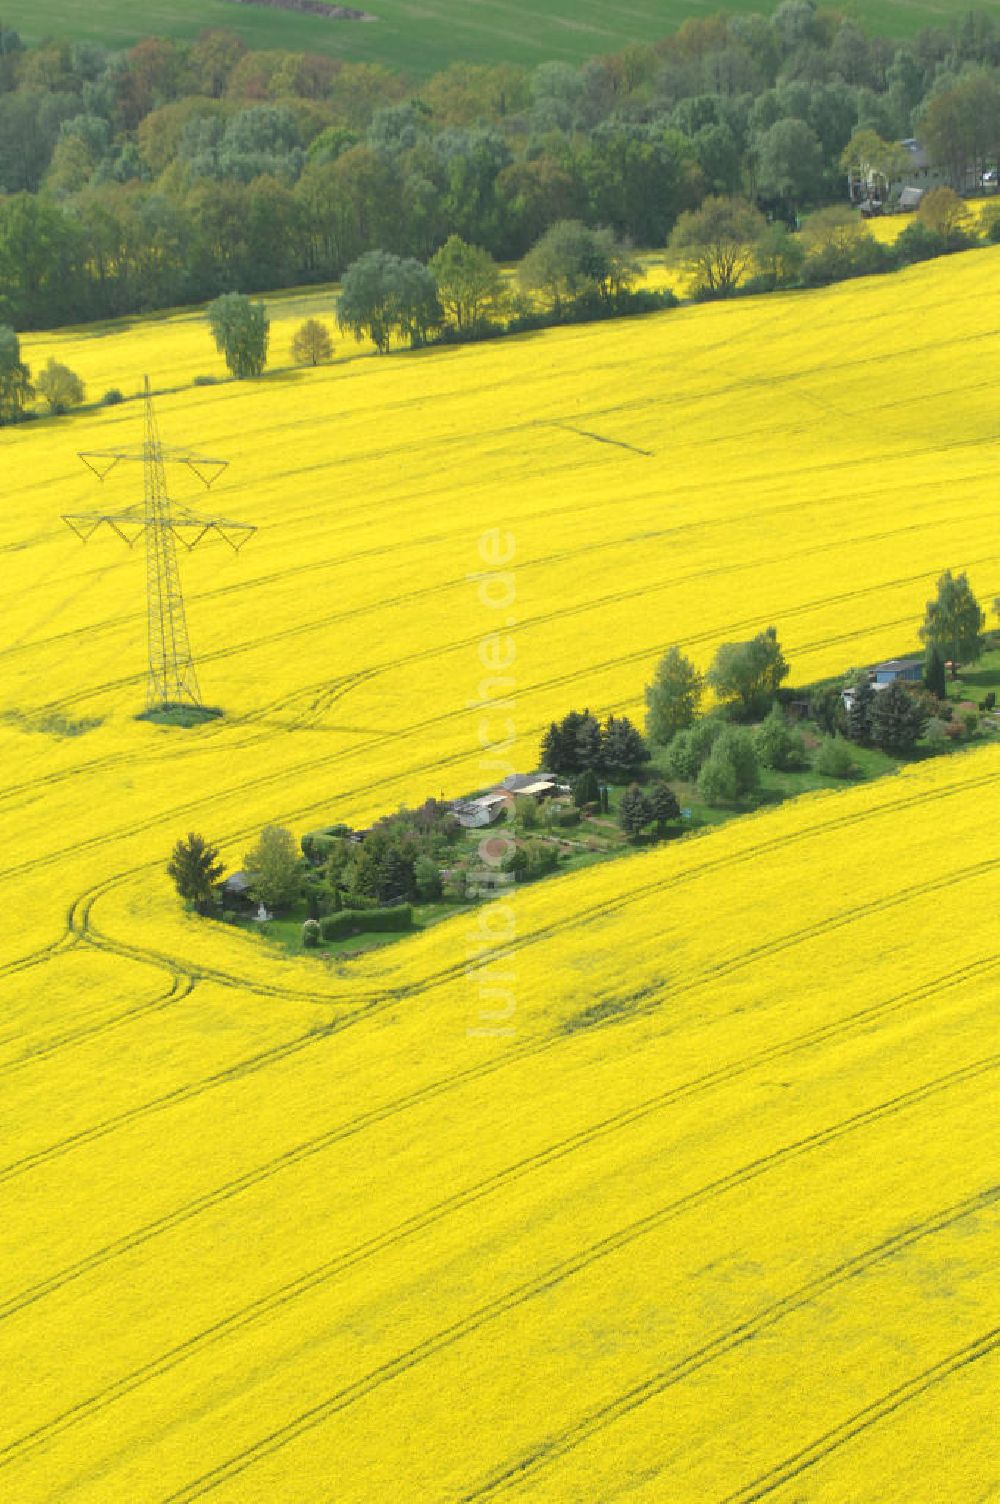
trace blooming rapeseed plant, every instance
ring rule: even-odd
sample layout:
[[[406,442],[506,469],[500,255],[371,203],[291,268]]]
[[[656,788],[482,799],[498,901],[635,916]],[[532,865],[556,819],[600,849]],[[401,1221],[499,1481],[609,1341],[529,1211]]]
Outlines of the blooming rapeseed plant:
[[[995,1097],[997,748],[915,765],[896,778],[806,798],[695,838],[519,891],[509,953],[517,1026],[501,1039],[474,1034],[474,912],[346,965],[296,959],[181,911],[164,870],[174,839],[195,828],[219,845],[232,868],[264,824],[362,823],[395,804],[482,784],[476,724],[479,643],[494,621],[476,599],[477,545],[488,528],[513,538],[516,766],[531,768],[541,727],[575,703],[640,716],[643,684],[672,641],[705,666],[719,643],[775,623],[798,683],[908,648],[940,569],[965,569],[982,597],[998,593],[994,466],[999,261],[984,251],[869,282],[397,359],[356,358],[294,376],[192,388],[215,360],[205,328],[186,315],[86,337],[80,330],[24,342],[129,395],[151,373],[164,437],[232,460],[207,501],[180,475],[176,499],[255,522],[260,532],[238,558],[205,548],[181,560],[204,695],[226,718],[189,733],[139,723],[144,672],[143,563],[106,535],[82,548],[60,524],[61,512],[134,499],[135,476],[115,471],[99,493],[74,452],[137,442],[137,403],[3,431],[0,856],[4,915],[0,1003],[0,1371],[0,1495],[19,1504],[402,1499],[747,1500],[781,1490],[825,1501],[979,1497],[988,1463],[996,1172],[990,1103]]]

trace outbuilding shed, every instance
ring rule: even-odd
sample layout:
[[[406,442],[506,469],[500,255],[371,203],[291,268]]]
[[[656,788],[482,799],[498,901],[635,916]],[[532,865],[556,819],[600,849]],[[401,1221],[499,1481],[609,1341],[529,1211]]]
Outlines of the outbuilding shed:
[[[921,683],[923,675],[923,661],[918,658],[888,660],[877,665],[873,672],[873,681],[876,688],[889,686],[894,683]]]

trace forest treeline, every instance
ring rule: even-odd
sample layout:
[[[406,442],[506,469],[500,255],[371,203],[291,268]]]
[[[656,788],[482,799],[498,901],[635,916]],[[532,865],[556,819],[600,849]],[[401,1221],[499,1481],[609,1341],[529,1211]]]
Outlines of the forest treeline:
[[[560,62],[536,67],[455,65],[420,85],[381,67],[286,51],[248,51],[236,34],[209,30],[193,43],[150,38],[123,52],[53,40],[26,49],[15,32],[0,26],[0,320],[17,328],[42,327],[152,310],[236,290],[257,291],[336,278],[372,248],[426,261],[454,233],[503,260],[519,259],[557,220],[578,220],[640,246],[663,246],[680,215],[712,195],[744,194],[776,219],[844,196],[842,153],[856,130],[873,130],[888,142],[917,132],[956,180],[996,156],[1000,139],[1000,28],[987,14],[973,13],[900,44],[869,36],[852,21],[807,0],[784,0],[770,18],[752,15],[691,20],[654,46],[635,46],[576,68]]]

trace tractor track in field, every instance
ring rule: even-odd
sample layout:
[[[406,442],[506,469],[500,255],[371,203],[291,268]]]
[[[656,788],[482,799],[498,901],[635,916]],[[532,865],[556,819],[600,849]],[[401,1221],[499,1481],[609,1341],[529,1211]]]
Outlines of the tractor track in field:
[[[899,1231],[806,1282],[717,1335],[697,1349],[659,1369],[564,1429],[539,1441],[530,1453],[496,1471],[482,1484],[461,1495],[460,1504],[474,1504],[534,1481],[548,1468],[582,1444],[684,1380],[742,1346],[814,1302],[899,1253],[981,1211],[993,1209],[1000,1194],[999,1186],[991,1186]],[[761,1497],[741,1492],[731,1496],[734,1504],[739,1500]]]
[[[986,955],[945,974],[813,1030],[759,1050],[677,1085],[603,1122],[600,1131],[609,1131],[693,1094],[726,1084],[747,1072],[850,1031],[860,1023],[868,1023],[957,986],[974,977],[984,979],[1000,967],[1000,959]],[[4,1183],[163,1110],[195,1100],[208,1091],[285,1060],[316,1042],[318,1035],[307,1033],[258,1052],[193,1083],[184,1084],[169,1092],[92,1125],[38,1151],[0,1167],[0,1183]],[[428,1083],[405,1096],[367,1110],[333,1129],[333,1143],[411,1108],[558,1047],[561,1035],[526,1041],[523,1046]],[[156,1005],[163,1008],[187,983],[187,979],[180,979]]]
[[[753,570],[759,566],[742,562],[722,564],[671,577],[654,586],[630,587],[519,619],[518,630],[551,624],[607,606],[645,598],[654,593]],[[200,662],[214,663],[306,636],[358,616],[385,609],[384,601],[375,606],[355,607],[302,621],[263,636],[203,653]],[[934,572],[925,570],[915,574],[805,602],[781,613],[782,622],[831,606],[928,580]],[[141,684],[146,676],[142,671],[78,690],[32,708],[39,715],[60,713],[104,693]],[[386,672],[478,646],[482,633],[445,644],[425,647],[370,667],[366,673]],[[692,644],[712,641],[723,633],[751,628],[759,622],[759,612],[751,618],[725,624],[685,639]],[[830,544],[798,549],[770,562],[778,564],[789,563],[829,552]],[[859,545],[934,525],[933,520],[925,524],[913,524],[853,540]],[[656,648],[634,652],[597,667],[612,667],[651,657]],[[566,550],[543,561],[549,564],[576,557],[582,550]],[[993,564],[999,556],[995,553],[965,561],[967,566]],[[433,596],[465,580],[428,587],[426,594]],[[651,530],[646,530],[637,537],[647,539]],[[546,688],[549,680],[537,687]]]
[[[438,648],[425,649],[351,675],[323,681],[272,701],[260,709],[213,728],[190,749],[192,756],[211,748],[216,740],[232,727],[251,726],[268,729],[267,715],[274,717],[290,704],[306,699],[310,694],[330,696],[326,709],[351,689],[382,673],[474,646],[479,638],[469,638]],[[148,760],[149,748],[95,758],[89,763],[55,771],[0,790],[0,802],[50,787],[80,774],[129,765]],[[887,589],[898,588],[928,578],[923,573],[805,603],[784,615],[797,616]],[[645,587],[641,591],[629,590],[611,592],[597,602],[589,601],[574,608],[539,614],[522,622],[521,627],[542,625],[592,608],[594,604],[610,604],[650,593]],[[110,690],[139,682],[141,675],[133,675],[66,696],[38,708],[38,713],[55,712]],[[747,569],[747,565],[724,565],[667,579],[653,588],[664,590]],[[312,631],[380,608],[380,605],[353,608],[289,628],[281,637]],[[933,522],[914,523],[898,529],[885,530],[852,540],[858,546],[933,526]],[[711,641],[725,633],[750,629],[754,621],[745,619],[718,626],[690,640],[695,644]],[[675,528],[642,531],[628,541],[643,540],[689,530],[695,524],[683,524]],[[258,730],[248,738],[230,743],[226,749],[228,753],[256,744],[267,737]],[[449,581],[442,584],[415,591],[399,599],[417,599],[463,582]],[[232,657],[247,649],[247,643],[218,650],[206,656],[209,661]],[[292,730],[316,729],[317,715],[283,724],[281,729]],[[810,547],[793,551],[777,562],[790,562],[826,551]],[[568,550],[533,561],[524,567],[555,562],[572,556],[580,550]],[[384,744],[388,734],[348,750],[353,753],[363,752]],[[598,666],[603,669],[647,657],[644,651]],[[533,687],[543,689],[567,681],[564,676]],[[789,503],[765,510],[767,515],[791,509]],[[833,637],[805,647],[808,651],[840,639]],[[873,629],[882,630],[906,624],[904,618]],[[272,634],[249,646],[265,646],[276,640]],[[869,635],[871,627],[847,634],[847,638]],[[407,730],[424,729],[430,722],[420,722]],[[988,556],[977,563],[993,562],[996,556]],[[227,585],[226,592],[237,587]]]
[[[316,559],[291,570],[277,570],[196,593],[189,600],[196,605],[206,604],[262,586],[312,574],[328,575],[332,571],[357,567],[358,561],[398,556],[398,545],[375,545],[351,554],[348,558]],[[803,510],[800,501],[753,507],[729,517],[715,517],[658,528],[647,528],[605,544],[605,550],[626,547],[637,542],[655,541],[708,528],[727,528]],[[66,630],[27,642],[19,642],[0,648],[0,659],[76,640],[78,633]],[[530,558],[519,565],[521,571],[547,567],[587,554],[592,544]],[[418,601],[467,583],[466,575],[393,596],[393,601]],[[142,620],[142,611],[129,611],[96,623],[90,630],[91,635],[119,629]],[[582,512],[599,510],[605,503],[595,502],[582,508],[578,503],[548,508],[537,515],[543,523],[568,513],[578,518]],[[918,523],[848,540],[852,546],[935,525],[933,519],[923,524]],[[314,626],[330,625],[379,608],[380,604],[355,607],[318,619]],[[452,530],[420,536],[412,546],[419,549],[456,538]],[[853,495],[859,505],[882,496],[881,488],[855,490]],[[671,496],[674,502],[702,495],[706,487],[687,487]],[[341,531],[352,533],[353,528],[327,530],[322,536],[338,536]],[[562,420],[536,420],[544,426],[560,426]],[[110,686],[97,686],[93,694]],[[381,506],[371,509],[380,515]],[[981,473],[984,478],[991,473],[985,470]]]
[[[990,1355],[1000,1347],[1000,1327],[994,1327],[884,1394],[811,1443],[741,1489],[727,1496],[720,1504],[753,1504],[820,1463],[827,1457],[865,1431],[970,1365]]]
[[[551,921],[497,949],[495,958],[511,956],[557,933],[588,926],[593,920],[621,912],[636,902],[732,868],[815,837],[853,827],[883,815],[937,803],[954,796],[995,786],[1000,780],[1000,771],[976,775],[946,787],[904,793],[901,797],[870,808],[845,813],[807,827],[768,838],[752,848],[712,858],[694,868],[649,880],[596,904],[580,914]],[[388,999],[397,1001],[419,995],[467,972],[469,963],[465,957],[410,981],[394,983],[388,975],[373,983],[368,991],[356,988],[346,995],[318,995],[314,989],[291,989],[218,969],[187,962],[191,978],[234,987],[254,995],[317,1003],[374,1003]],[[111,876],[73,902],[68,923],[76,935],[96,947],[173,972],[186,969],[183,961],[171,955],[123,943],[104,935],[92,923],[92,909],[98,898],[122,882],[148,868],[144,866]],[[985,870],[996,864],[995,858],[975,865]],[[252,834],[252,826],[235,834],[245,836]],[[878,903],[890,903],[888,896]]]
[[[432,1334],[307,1409],[182,1488],[164,1497],[160,1504],[187,1504],[208,1494],[262,1460],[413,1368],[543,1295],[689,1211],[703,1207],[732,1190],[738,1189],[776,1168],[924,1102],[953,1087],[973,1081],[1000,1066],[1000,1055],[994,1055],[936,1078],[762,1156],[620,1228]]]
[[[1000,774],[981,774],[941,788],[911,792],[872,809],[849,812],[800,830],[774,837],[748,850],[716,858],[694,869],[653,880],[595,906],[577,918],[542,926],[503,950],[504,956],[543,940],[556,931],[590,922],[652,895],[725,870],[788,845],[858,824],[878,815],[938,802],[955,794],[993,786],[1000,778]],[[82,942],[129,960],[164,970],[174,984],[185,963],[169,955],[117,942],[93,929],[90,911],[103,893],[156,864],[113,875],[72,903],[67,918],[67,932],[46,951],[37,952],[22,964],[40,964],[65,950],[69,944]],[[202,968],[188,963],[186,974],[192,984],[204,979],[259,995],[315,1004],[357,1003],[365,1006],[365,1017],[378,1001],[387,1006],[405,997],[417,996],[465,970],[464,963],[440,969],[402,987],[392,986],[388,979],[369,993],[354,992],[345,997],[274,987],[262,993],[265,984],[218,969]],[[167,998],[135,1005],[107,1021],[83,1025],[54,1044],[42,1044],[38,1050],[46,1055],[125,1022],[139,1019],[173,999],[169,992]],[[336,1032],[359,1019],[356,1009],[323,1031]],[[0,1065],[0,1073],[32,1062],[30,1054]],[[286,1048],[296,1053],[305,1039],[314,1041],[320,1036],[312,1033],[294,1038]]]
[[[49,1037],[30,1047],[11,1060],[0,1063],[0,1074],[5,1074],[44,1061],[67,1047],[73,1047],[87,1040],[120,1027],[146,1018],[160,1012],[190,995],[196,983],[189,975],[177,973],[171,979],[168,988],[156,997],[137,1004],[133,1004],[114,1014],[77,1027],[57,1036]]]
[[[121,1237],[0,1303],[0,1321],[6,1320],[77,1279],[251,1189],[356,1134],[375,1121],[382,1121],[414,1104],[406,1098],[403,1105],[387,1103],[378,1116],[367,1114],[294,1145],[283,1153]],[[853,922],[858,913],[870,915],[896,906],[916,894],[925,895],[987,872],[1000,864],[1000,859],[980,863],[861,906],[834,915],[734,957],[724,958],[670,989],[672,997],[733,974],[736,970]],[[449,1077],[434,1090],[434,1083],[425,1091],[428,1096],[449,1088]],[[358,1014],[342,1021],[341,1028],[358,1018]]]
[[[610,1135],[627,1129],[675,1103],[728,1084],[754,1070],[834,1039],[983,974],[983,962],[972,962],[951,973],[798,1036],[761,1049],[723,1067],[681,1083],[551,1145],[464,1190],[447,1197],[380,1234],[328,1260],[223,1318],[39,1427],[0,1448],[0,1469],[63,1431],[83,1421],[204,1350],[322,1286],[345,1271],[423,1231],[449,1216]],[[468,1082],[540,1051],[529,1047],[515,1055],[463,1073]],[[454,1083],[445,1081],[411,1094],[411,1103],[428,1101]],[[399,1110],[399,1103],[366,1114],[365,1127]],[[970,1200],[988,1205],[1000,1192],[995,1188]],[[953,1211],[947,1221],[955,1220],[973,1207],[965,1204],[966,1211]],[[631,1391],[616,1404],[623,1414],[626,1408]],[[520,1463],[505,1471],[504,1477],[525,1467]],[[986,970],[1000,968],[1000,959],[994,958]],[[641,1386],[651,1397],[653,1379]],[[485,1493],[498,1487],[501,1480],[493,1479]],[[723,1351],[715,1340],[713,1357]],[[755,1322],[762,1325],[765,1313],[758,1313]]]
[[[321,756],[246,780],[241,786],[241,792],[287,782],[300,774],[314,773],[318,769],[331,766],[349,756],[361,756],[399,739],[469,715],[468,706],[453,708],[412,724],[399,733],[385,732],[350,748]],[[216,791],[173,807],[168,811],[133,824],[124,830],[96,835],[78,844],[75,851],[92,850],[131,835],[156,828],[166,820],[188,815],[218,802],[220,794]],[[522,693],[536,693],[566,686],[587,677],[637,662],[647,661],[654,652],[666,647],[662,643],[657,650],[639,650],[543,680],[530,686]],[[343,695],[359,684],[389,670],[407,667],[478,642],[478,637],[445,649],[421,649],[392,662],[372,667],[335,683]],[[865,597],[888,588],[884,583],[815,600],[785,613],[785,619],[801,616],[830,605]],[[847,641],[905,624],[910,618],[904,618],[832,636],[799,646],[799,653],[813,652],[838,642]],[[697,634],[688,639],[689,646],[716,640],[722,633],[752,630],[759,618],[754,616]],[[0,879],[20,877],[52,861],[51,855],[40,855],[0,870]],[[471,753],[468,748],[448,757],[436,759],[410,772],[435,770],[465,761]],[[399,774],[365,783],[365,791],[398,781]],[[326,800],[312,803],[294,814],[313,814],[330,803]],[[521,624],[529,625],[558,618],[565,613],[553,612],[543,614]],[[109,760],[111,765],[123,765],[129,757],[145,758],[148,754],[144,751]],[[926,578],[926,572],[893,582],[896,586],[913,583]],[[991,562],[1000,556],[991,555],[975,562]],[[47,778],[63,778],[65,773],[43,775]],[[191,749],[193,754],[205,747],[203,743]],[[575,609],[589,610],[593,602]],[[251,723],[251,717],[246,717],[239,724]],[[704,571],[691,579],[703,578]],[[270,710],[280,702],[271,702]],[[324,685],[315,686],[317,693]]]
[[[980,775],[943,788],[910,793],[874,808],[843,814],[809,827],[772,838],[746,850],[719,857],[690,870],[653,880],[605,901],[573,919],[547,924],[503,948],[502,955],[507,957],[569,928],[583,926],[655,895],[738,866],[769,853],[866,822],[881,815],[930,804],[960,793],[992,786],[1000,780],[999,774]],[[406,998],[417,997],[466,970],[465,962],[441,968],[401,987],[382,986],[368,994],[354,994],[342,1000],[352,1009],[318,1031],[310,1031],[128,1112],[124,1122],[198,1096],[234,1078],[265,1067],[329,1037]],[[89,927],[89,908],[100,894],[124,879],[120,873],[92,891],[84,905],[75,938],[133,961],[163,967],[171,978],[171,987],[164,997],[132,1006],[112,1019],[82,1026],[53,1042],[45,1040],[35,1051],[0,1065],[0,1073],[21,1067],[123,1023],[138,1021],[185,995],[200,980],[210,980],[254,993],[262,984],[219,971],[206,971],[193,967],[183,973],[183,963],[133,947],[125,947],[94,934]],[[294,993],[294,1000],[317,1003],[342,1001],[336,998]],[[97,1124],[92,1131],[102,1137],[105,1124]],[[180,991],[179,976],[186,976],[186,990]],[[459,1072],[455,1081],[466,1080],[466,1072]],[[556,1041],[542,1041],[543,1049]],[[279,994],[288,999],[288,990]]]

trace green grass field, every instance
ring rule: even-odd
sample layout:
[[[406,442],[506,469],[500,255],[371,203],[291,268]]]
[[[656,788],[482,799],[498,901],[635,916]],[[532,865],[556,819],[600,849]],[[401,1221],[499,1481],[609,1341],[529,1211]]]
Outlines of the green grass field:
[[[480,62],[516,61],[531,65],[556,58],[574,62],[664,35],[688,17],[709,15],[718,10],[771,11],[773,5],[756,0],[717,5],[701,0],[629,0],[621,5],[602,0],[369,0],[363,5],[378,17],[377,23],[336,22],[255,5],[234,4],[229,0],[151,0],[139,7],[122,0],[94,0],[84,7],[75,0],[6,0],[3,19],[32,44],[47,36],[71,37],[123,48],[148,35],[189,37],[208,27],[227,27],[241,34],[251,47],[322,51],[350,60],[379,62],[418,75],[430,74],[457,60]],[[962,0],[849,0],[841,8],[856,15],[869,30],[899,37],[969,9]],[[1000,11],[1000,0],[978,0],[979,9]]]

